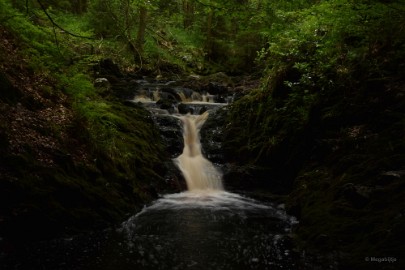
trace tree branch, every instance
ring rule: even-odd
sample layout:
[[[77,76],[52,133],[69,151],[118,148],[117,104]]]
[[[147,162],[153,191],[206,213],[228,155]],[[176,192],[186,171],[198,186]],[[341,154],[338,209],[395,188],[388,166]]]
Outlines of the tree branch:
[[[89,39],[94,39],[96,38],[92,37],[78,35],[66,30],[57,24],[53,19],[48,13],[46,10],[46,9],[40,0],[37,0],[37,1],[41,8],[53,25],[54,26],[58,28],[68,34],[75,37]]]

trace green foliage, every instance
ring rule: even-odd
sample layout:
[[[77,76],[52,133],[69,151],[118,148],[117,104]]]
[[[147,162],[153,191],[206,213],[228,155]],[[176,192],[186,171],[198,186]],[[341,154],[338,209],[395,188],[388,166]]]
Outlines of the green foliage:
[[[164,148],[157,138],[158,134],[154,127],[152,122],[147,121],[148,117],[147,113],[141,108],[130,108],[115,102],[106,100],[97,95],[96,89],[93,86],[88,76],[84,74],[78,73],[69,75],[61,75],[58,79],[61,88],[70,96],[73,101],[72,105],[77,118],[77,125],[74,129],[80,129],[81,133],[77,134],[90,145],[93,153],[105,162],[110,164],[107,170],[132,181],[135,186],[146,177],[153,175],[157,179],[161,178],[148,167],[155,166],[160,162],[160,156]],[[149,143],[152,139],[153,144]]]
[[[391,6],[380,3],[366,3],[339,0],[324,2],[307,9],[291,12],[279,12],[278,16],[280,25],[287,27],[284,31],[278,31],[269,42],[269,47],[260,53],[259,60],[268,59],[268,67],[270,74],[272,68],[288,63],[290,67],[294,66],[301,75],[300,83],[309,86],[310,82],[305,78],[309,78],[321,87],[328,87],[332,84],[339,83],[339,78],[345,77],[347,81],[356,81],[357,74],[351,71],[364,69],[369,73],[364,76],[376,75],[380,77],[378,69],[384,70],[383,60],[378,64],[378,58],[383,59],[388,53],[403,54],[403,48],[401,44],[404,39],[404,34],[401,27],[405,18],[393,3]],[[280,26],[275,28],[281,30]]]
[[[90,79],[87,75],[80,73],[76,73],[78,74],[73,74],[70,76],[60,75],[59,80],[61,87],[69,96],[73,97],[76,101],[81,102],[87,98],[90,98],[95,96],[95,91],[93,86],[90,81]]]
[[[158,32],[153,34],[149,33],[150,35],[146,40],[144,48],[144,58],[151,67],[151,69],[164,69],[166,64],[170,68],[174,69],[173,72],[183,72],[187,70],[202,70],[204,67],[204,52],[202,48],[203,44],[203,41],[199,35],[181,28],[171,27],[167,27],[166,32]]]
[[[90,26],[98,36],[105,37],[116,37],[122,35],[125,30],[124,14],[128,13],[129,17],[128,16],[129,23],[133,24],[135,19],[132,17],[134,12],[130,6],[123,6],[126,1],[112,0],[97,0],[90,3],[89,9],[88,18]],[[130,7],[132,12],[126,12],[122,9],[130,9]]]
[[[92,79],[89,75],[90,68],[95,60],[112,52],[117,44],[110,41],[94,40],[74,37],[52,28],[52,24],[47,18],[39,16],[39,12],[35,22],[30,21],[25,15],[17,11],[7,2],[1,1],[0,6],[5,13],[0,14],[0,19],[5,25],[19,40],[28,65],[36,72],[52,77],[58,84],[55,88],[67,95],[71,103],[75,119],[71,127],[65,127],[73,130],[77,139],[88,146],[92,155],[97,156],[99,160],[97,164],[102,173],[117,179],[125,179],[134,189],[141,189],[146,182],[162,178],[153,170],[158,169],[160,161],[165,157],[162,153],[163,149],[158,134],[144,109],[127,107],[116,101],[107,100],[101,97],[93,86]],[[62,25],[71,32],[81,36],[91,36],[92,32],[88,30],[85,20],[75,20],[81,16],[60,12],[52,12],[48,8],[49,13],[57,24]],[[44,87],[44,91],[50,92],[50,88]],[[50,128],[57,133],[55,126]],[[61,95],[61,92],[52,94]]]
[[[53,71],[57,70],[60,65],[63,64],[64,58],[61,56],[63,49],[58,47],[53,38],[54,34],[51,28],[33,25],[23,14],[12,8],[8,2],[1,1],[0,6],[2,12],[0,15],[0,21],[20,38],[25,44],[29,44],[24,50],[26,54],[30,59],[29,65],[35,70],[39,70],[44,72],[47,70]],[[38,17],[37,20],[42,21],[46,19],[42,17]]]
[[[278,175],[286,186],[293,181],[294,186],[289,197],[290,210],[300,218],[302,222],[297,231],[306,248],[327,249],[347,252],[342,259],[342,268],[366,268],[370,266],[359,259],[372,249],[374,253],[400,254],[402,250],[398,240],[403,220],[398,219],[403,195],[399,188],[403,175],[391,180],[384,173],[403,170],[403,151],[404,110],[403,87],[404,83],[405,21],[403,1],[361,1],[335,0],[331,1],[316,1],[302,9],[294,9],[290,6],[274,10],[275,18],[267,32],[268,42],[258,53],[257,64],[265,69],[262,86],[232,105],[230,111],[229,124],[226,128],[225,148],[233,161],[267,167],[268,186],[273,189]]]
[[[337,0],[308,5],[301,9],[294,9],[287,7],[274,9],[275,18],[268,31],[268,45],[259,50],[256,62],[265,69],[262,86],[231,106],[229,120],[232,124],[227,127],[227,148],[237,152],[229,155],[246,157],[245,162],[267,162],[274,152],[279,153],[280,146],[288,144],[296,136],[300,136],[309,128],[316,117],[313,113],[321,102],[325,102],[335,96],[340,96],[344,99],[368,91],[373,81],[381,83],[398,80],[405,72],[403,62],[404,56],[405,32],[403,28],[405,21],[400,4],[394,3],[390,4],[366,1],[360,2]],[[344,111],[328,109],[324,117],[335,117]]]
[[[55,237],[85,230],[104,228],[122,221],[128,213],[134,212],[138,204],[142,205],[154,196],[150,190],[155,186],[162,187],[162,161],[165,157],[159,134],[155,129],[148,113],[143,109],[124,106],[121,102],[103,99],[94,87],[89,72],[97,57],[104,57],[117,48],[107,42],[73,37],[54,26],[39,7],[29,5],[29,14],[13,8],[8,0],[0,2],[0,29],[5,39],[0,43],[6,50],[0,52],[1,60],[0,83],[6,92],[0,96],[1,109],[4,113],[0,126],[0,161],[1,167],[0,196],[2,200],[2,218],[1,235],[7,235],[8,242],[17,239],[27,241]],[[84,21],[76,20],[81,17],[54,10],[48,5],[48,13],[53,19],[67,30],[84,36],[91,35]],[[20,229],[31,223],[30,233],[25,233]],[[12,125],[17,114],[20,119],[17,128]],[[116,55],[123,56],[117,50]]]
[[[135,63],[140,67],[160,68],[162,63],[173,63],[183,69],[190,63],[190,53],[198,55],[196,63],[190,65],[198,69],[212,64],[233,72],[255,70],[255,66],[272,68],[267,62],[306,62],[305,54],[313,57],[312,62],[320,61],[319,73],[329,67],[341,65],[340,74],[350,73],[343,61],[353,61],[364,56],[370,50],[387,45],[378,42],[391,36],[395,46],[399,46],[397,36],[400,32],[403,19],[400,3],[387,3],[379,1],[358,1],[338,0],[325,2],[300,0],[292,1],[222,1],[187,1],[190,9],[184,9],[183,3],[158,1],[154,2],[111,0],[80,1],[80,10],[76,10],[72,1],[43,1],[43,3],[55,21],[71,32],[84,36],[95,36],[102,39],[89,42],[69,42],[82,55],[92,52],[98,55],[113,56],[119,62],[119,58],[127,58],[126,64],[133,67]],[[58,43],[65,42],[67,35],[53,28],[35,1],[28,4],[28,11],[38,24],[44,26],[42,30],[46,35],[45,39],[39,37],[37,46],[39,47],[43,40],[51,42],[39,50],[49,50],[52,55],[62,54],[65,59],[71,57],[65,52],[61,52]],[[139,11],[142,6],[148,9],[146,39],[146,44],[136,44],[136,36],[139,31]],[[18,2],[18,7],[21,12],[27,12],[26,7],[22,2]],[[189,47],[189,43],[200,48],[201,52]],[[254,63],[257,51],[259,51],[258,61]],[[6,0],[2,5],[11,7]],[[72,11],[76,14],[85,14],[78,16],[66,11]],[[348,43],[352,48],[341,46]],[[188,33],[187,42],[183,41]],[[316,55],[310,53],[315,49]],[[145,51],[140,50],[145,45]],[[188,27],[184,25],[186,19]],[[118,57],[123,53],[125,57]],[[394,21],[401,22],[395,25]],[[395,50],[399,53],[404,50]],[[329,59],[327,63],[323,59]]]
[[[227,1],[196,1],[174,2],[154,1],[156,2],[113,0],[80,1],[76,6],[72,1],[49,1],[43,0],[42,2],[54,21],[70,32],[83,36],[96,36],[99,40],[83,42],[71,41],[67,34],[62,35],[58,29],[48,37],[56,36],[55,44],[67,41],[81,57],[85,54],[89,54],[90,50],[97,55],[113,56],[118,63],[124,58],[129,59],[124,63],[133,68],[150,68],[159,69],[163,66],[173,64],[180,70],[193,69],[200,72],[213,72],[219,70],[227,70],[231,72],[244,72],[254,69],[255,52],[265,45],[267,37],[272,36],[272,25],[277,21],[277,11],[282,10],[286,12],[294,8],[307,6],[309,1],[289,1],[287,5],[284,1],[240,1],[236,3]],[[34,3],[29,3],[28,11],[52,32],[51,25],[38,5]],[[141,30],[139,11],[145,7],[147,11],[146,24],[145,43],[140,43],[137,36]],[[26,6],[19,2],[18,6],[21,12],[26,12]],[[69,58],[65,52],[60,52],[65,58]]]

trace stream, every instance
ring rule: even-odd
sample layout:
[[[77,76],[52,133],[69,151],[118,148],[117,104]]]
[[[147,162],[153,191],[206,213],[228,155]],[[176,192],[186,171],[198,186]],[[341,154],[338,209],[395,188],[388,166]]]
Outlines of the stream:
[[[249,269],[297,269],[298,255],[293,252],[291,240],[288,235],[296,220],[285,213],[281,206],[261,203],[247,197],[223,191],[213,192],[188,192],[166,195],[151,204],[116,228],[90,234],[32,244],[18,251],[18,256],[6,259],[6,269],[107,269]]]
[[[149,91],[150,96],[136,96],[133,102],[140,102],[157,117],[168,117],[182,124],[184,146],[182,150],[177,150],[176,156],[173,160],[185,178],[188,190],[179,193],[162,195],[156,200],[115,228],[71,237],[29,244],[14,250],[13,254],[0,254],[3,269],[67,269],[71,270],[88,269],[112,270],[139,269],[214,269],[218,270],[241,269],[303,269],[302,255],[295,251],[294,245],[290,234],[293,227],[299,221],[285,213],[282,205],[259,201],[241,194],[229,193],[223,188],[220,169],[204,157],[200,144],[199,131],[211,111],[227,105],[223,103],[216,103],[206,99],[197,101],[189,100],[187,104],[195,114],[179,114],[177,108],[162,109],[157,106],[157,101],[152,99],[159,93]],[[175,100],[183,95],[169,94],[169,99]]]

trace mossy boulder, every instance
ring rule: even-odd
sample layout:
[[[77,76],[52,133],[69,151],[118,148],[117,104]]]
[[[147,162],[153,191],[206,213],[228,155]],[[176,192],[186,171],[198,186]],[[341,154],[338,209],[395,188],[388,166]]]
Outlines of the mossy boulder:
[[[0,228],[1,234],[6,240],[17,239],[23,241],[40,239],[95,229],[99,229],[119,223],[132,214],[136,213],[142,206],[170,188],[163,178],[166,170],[163,164],[169,157],[164,153],[159,134],[155,129],[148,113],[141,108],[132,108],[113,102],[110,106],[108,119],[100,115],[102,124],[113,123],[117,128],[115,134],[99,134],[98,139],[103,141],[90,141],[97,139],[89,128],[89,124],[79,119],[66,131],[69,136],[76,136],[72,141],[64,141],[47,153],[47,163],[39,159],[43,150],[34,145],[25,144],[19,153],[11,152],[11,147],[2,150],[0,173],[1,221]],[[5,139],[13,135],[13,131],[7,129],[3,132]],[[55,136],[54,131],[43,129],[50,137]],[[83,156],[78,156],[78,151]]]
[[[164,164],[170,159],[165,150],[163,141],[148,111],[139,106],[129,106],[112,94],[106,94],[95,89],[87,76],[83,74],[64,74],[53,77],[37,72],[17,63],[25,63],[15,50],[7,54],[0,54],[3,69],[0,74],[2,90],[0,97],[0,230],[1,246],[34,240],[39,240],[114,226],[141,209],[144,205],[157,197],[159,193],[163,193],[173,189],[164,177],[167,168]],[[18,74],[24,80],[16,79],[16,69]],[[8,43],[16,42],[7,37]]]

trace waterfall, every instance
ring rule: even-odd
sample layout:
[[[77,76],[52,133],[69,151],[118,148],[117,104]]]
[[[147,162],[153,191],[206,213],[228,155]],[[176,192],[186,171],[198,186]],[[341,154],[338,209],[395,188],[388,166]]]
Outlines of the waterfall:
[[[189,191],[206,190],[223,190],[221,173],[217,170],[213,164],[202,155],[199,133],[202,126],[208,117],[208,112],[206,112],[201,115],[187,115],[179,117],[183,124],[183,132],[184,144],[183,153],[178,157],[174,161],[181,171],[185,179]]]

